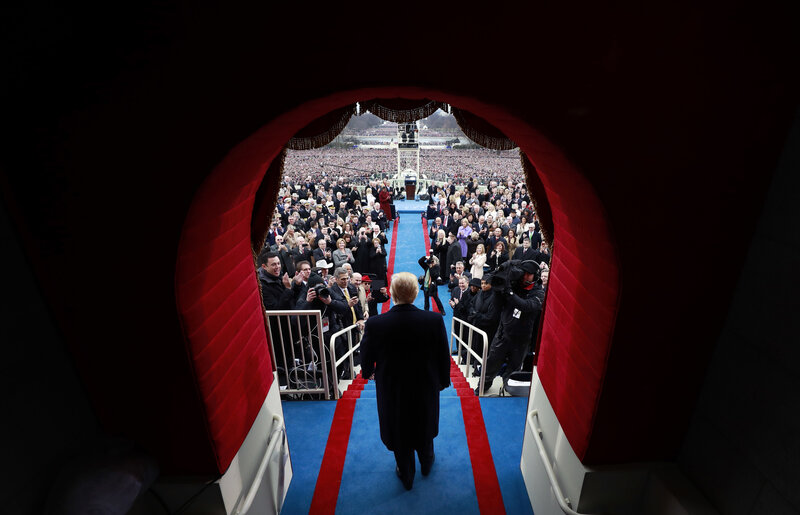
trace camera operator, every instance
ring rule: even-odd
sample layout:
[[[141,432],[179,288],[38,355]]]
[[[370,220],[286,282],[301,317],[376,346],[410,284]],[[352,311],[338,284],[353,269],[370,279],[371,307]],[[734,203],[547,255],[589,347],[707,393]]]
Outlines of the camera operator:
[[[319,310],[322,328],[323,340],[325,347],[329,347],[331,335],[342,329],[336,312],[337,306],[333,305],[329,289],[322,280],[322,277],[312,273],[308,281],[308,286],[305,298],[300,299],[296,305],[296,310]],[[312,334],[316,334],[316,328],[312,328]]]
[[[492,286],[497,291],[495,299],[500,310],[500,321],[487,357],[485,383],[485,391],[490,388],[504,361],[508,361],[505,377],[518,369],[522,363],[532,335],[538,312],[541,311],[544,298],[544,291],[537,283],[540,268],[535,261],[509,261],[495,273]],[[479,386],[476,390],[476,395],[480,395]]]

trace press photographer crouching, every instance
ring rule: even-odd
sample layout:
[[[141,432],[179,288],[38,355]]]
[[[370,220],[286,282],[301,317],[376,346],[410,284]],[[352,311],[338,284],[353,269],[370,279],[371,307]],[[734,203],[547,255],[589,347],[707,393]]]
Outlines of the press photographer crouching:
[[[485,382],[485,391],[490,388],[503,363],[507,362],[504,378],[520,368],[530,341],[537,317],[537,313],[541,311],[544,298],[544,291],[537,283],[539,278],[540,268],[536,262],[512,260],[502,264],[493,275],[491,282],[492,288],[495,292],[495,300],[500,310],[500,319],[497,331],[491,343],[487,358]],[[479,388],[476,388],[475,395],[480,395]]]

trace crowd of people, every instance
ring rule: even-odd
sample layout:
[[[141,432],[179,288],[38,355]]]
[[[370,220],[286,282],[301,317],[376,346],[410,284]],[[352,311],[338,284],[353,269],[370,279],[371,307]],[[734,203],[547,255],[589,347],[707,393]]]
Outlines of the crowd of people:
[[[264,306],[267,310],[320,309],[326,342],[337,330],[355,325],[362,327],[365,320],[377,314],[377,304],[388,301],[386,233],[393,211],[393,192],[388,181],[374,179],[375,166],[391,167],[391,155],[356,149],[326,149],[287,153],[285,172],[272,222],[257,261]],[[455,316],[484,330],[491,339],[498,332],[507,302],[493,291],[491,278],[511,262],[536,264],[536,293],[546,286],[550,254],[547,242],[542,238],[538,219],[525,186],[519,161],[501,157],[496,159],[497,170],[491,167],[493,151],[463,151],[462,162],[446,157],[431,160],[437,167],[450,168],[447,179],[420,192],[430,204],[422,216],[427,220],[431,252],[419,260],[425,309],[433,302],[442,314],[446,309],[438,295],[438,286],[446,284],[451,292],[447,303]],[[532,289],[528,286],[516,296],[523,300]],[[509,367],[518,368],[517,355],[509,360]],[[527,335],[528,342],[534,337],[532,328]]]
[[[383,175],[394,174],[397,167],[396,155],[384,149],[354,149],[326,147],[311,151],[288,151],[285,159],[284,176],[288,183],[301,183],[309,176],[316,178],[329,177],[344,178],[349,184],[364,187],[372,180]],[[487,185],[492,180],[505,180],[509,177],[513,177],[516,183],[522,182],[522,175],[519,153],[515,150],[497,152],[486,149],[450,149],[446,150],[422,149],[420,153],[420,173],[433,180],[442,181],[448,177],[464,184],[471,177],[480,183]]]

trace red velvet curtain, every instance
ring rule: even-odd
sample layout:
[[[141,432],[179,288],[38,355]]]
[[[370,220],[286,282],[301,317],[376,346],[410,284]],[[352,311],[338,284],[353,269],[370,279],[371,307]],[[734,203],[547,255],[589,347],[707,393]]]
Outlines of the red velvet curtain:
[[[286,155],[286,148],[284,148],[273,161],[270,165],[255,195],[253,213],[251,220],[251,241],[252,249],[257,257],[263,247],[271,222],[276,199],[283,173],[283,168]]]
[[[544,187],[534,166],[525,153],[520,150],[520,157],[530,196],[535,211],[539,218],[541,232],[543,240],[549,244],[552,250],[553,241],[552,237],[554,230],[552,212],[545,193]]]
[[[323,147],[332,141],[340,134],[356,111],[356,104],[351,104],[328,114],[315,120],[299,131],[288,141],[286,147],[293,150],[306,150]]]
[[[452,106],[452,112],[458,124],[466,136],[476,143],[484,147],[495,150],[511,150],[518,146],[507,137],[498,129],[481,118],[467,111]]]

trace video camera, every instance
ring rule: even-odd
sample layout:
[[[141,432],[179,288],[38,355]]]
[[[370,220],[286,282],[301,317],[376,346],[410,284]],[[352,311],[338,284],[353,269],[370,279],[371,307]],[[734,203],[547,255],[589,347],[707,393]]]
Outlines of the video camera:
[[[540,279],[540,267],[533,261],[509,260],[500,265],[494,273],[491,279],[492,289],[502,293],[507,293],[516,288],[521,286],[526,270],[534,274],[534,282]]]

